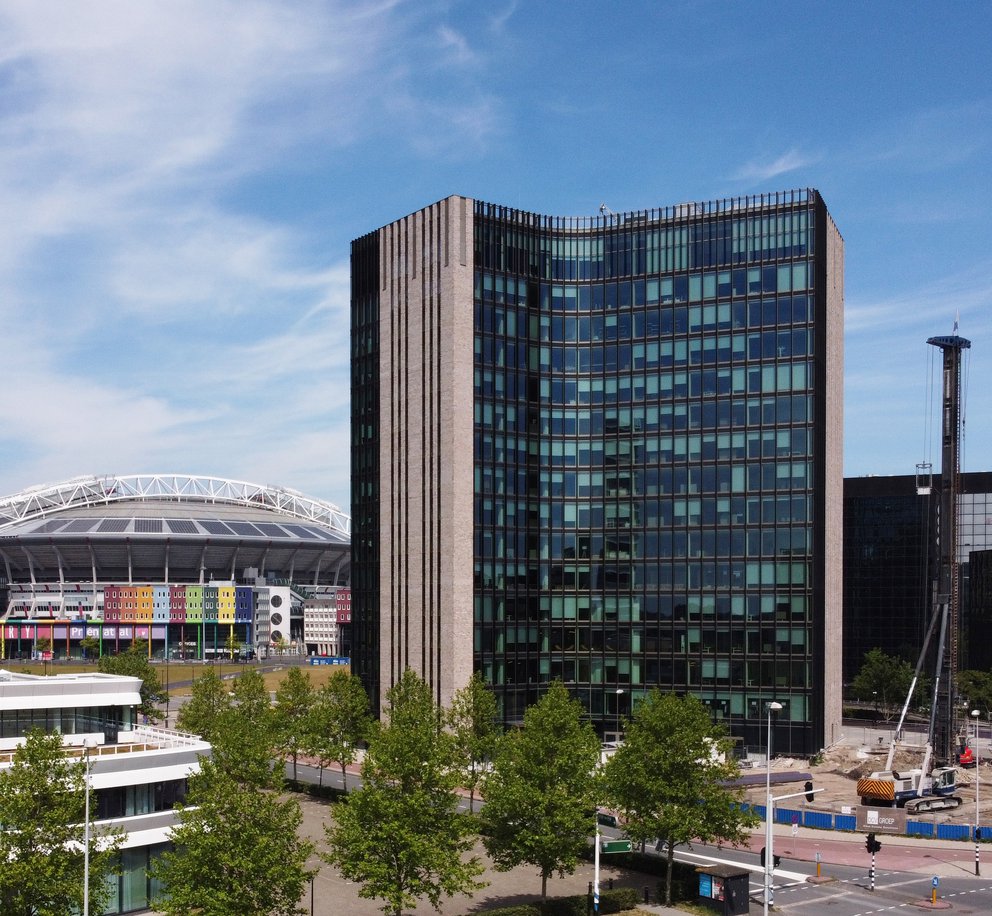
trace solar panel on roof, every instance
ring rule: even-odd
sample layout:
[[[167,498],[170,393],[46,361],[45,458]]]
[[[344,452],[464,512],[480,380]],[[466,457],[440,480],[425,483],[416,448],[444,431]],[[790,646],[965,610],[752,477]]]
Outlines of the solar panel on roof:
[[[288,532],[284,530],[278,525],[270,523],[263,523],[256,523],[257,528],[266,535],[271,537],[286,538],[291,536]]]
[[[284,527],[298,537],[310,539],[314,539],[315,535],[314,530],[301,525],[289,524],[284,524],[283,527]]]
[[[101,532],[122,532],[127,529],[130,519],[115,518],[103,520],[96,529]]]
[[[235,533],[243,535],[256,536],[260,534],[259,530],[252,524],[245,522],[237,522],[233,521],[227,524]]]
[[[83,532],[90,531],[99,523],[99,519],[77,519],[69,522],[63,530],[65,532]]]
[[[181,534],[197,534],[198,530],[194,523],[188,520],[178,519],[169,519],[167,522],[169,528],[172,533]]]
[[[159,533],[163,531],[162,521],[159,519],[139,519],[134,520],[134,531],[144,533]]]
[[[203,528],[212,534],[231,535],[232,531],[223,523],[219,521],[209,520],[201,520],[200,523]]]

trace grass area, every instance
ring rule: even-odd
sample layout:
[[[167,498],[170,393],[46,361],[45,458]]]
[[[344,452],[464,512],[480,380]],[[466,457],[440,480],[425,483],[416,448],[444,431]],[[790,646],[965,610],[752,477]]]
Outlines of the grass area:
[[[167,664],[157,660],[153,661],[161,682],[173,697],[190,695],[192,681],[201,676],[205,670],[211,669],[223,679],[232,679],[250,667],[256,666],[261,669],[268,690],[275,691],[286,675],[288,668],[297,665],[298,658],[283,660],[273,659],[245,664],[233,662],[193,662],[171,661]],[[98,669],[96,662],[59,662],[3,662],[18,672],[42,676],[56,674],[92,672]],[[308,665],[303,663],[301,666],[315,688],[322,686],[335,672],[351,670],[346,666]]]

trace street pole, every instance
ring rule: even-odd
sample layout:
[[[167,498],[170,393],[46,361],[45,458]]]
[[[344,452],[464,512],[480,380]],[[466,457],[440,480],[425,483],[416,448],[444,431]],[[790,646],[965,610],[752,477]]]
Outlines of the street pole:
[[[594,862],[593,910],[594,915],[599,913],[599,891],[600,885],[599,881],[600,873],[600,845],[601,839],[599,825],[599,810],[597,806],[596,813],[596,828],[595,839]]]
[[[621,736],[620,729],[620,699],[624,692],[624,688],[617,688],[616,693],[616,742],[619,746]]]
[[[772,825],[773,815],[770,777],[771,773],[772,747],[772,712],[783,709],[783,705],[775,701],[770,701],[767,706],[766,776],[766,804],[765,837],[764,887],[763,900],[763,916],[768,916],[769,908],[771,904],[772,884],[772,874],[774,858],[773,849],[773,834]]]
[[[90,842],[90,752],[96,743],[94,738],[85,738],[83,747],[85,766],[84,786],[85,794],[84,835],[84,879],[82,916],[89,916],[89,864]]]
[[[974,708],[971,712],[975,725],[975,769],[976,773],[975,780],[975,875],[980,876],[980,807],[979,803],[980,791],[980,765],[979,742],[979,722],[980,710]]]

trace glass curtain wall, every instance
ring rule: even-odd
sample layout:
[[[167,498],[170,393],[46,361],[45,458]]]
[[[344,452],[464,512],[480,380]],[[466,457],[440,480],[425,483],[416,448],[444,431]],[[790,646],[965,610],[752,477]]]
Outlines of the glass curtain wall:
[[[608,736],[651,687],[698,695],[745,742],[758,744],[767,701],[784,704],[775,743],[784,750],[807,751],[813,674],[816,525],[817,314],[816,197],[799,192],[765,210],[698,212],[692,207],[589,220],[557,220],[477,202],[475,218],[474,491],[475,665],[498,692],[506,722],[517,722],[551,680],[561,679],[583,703],[601,735]]]

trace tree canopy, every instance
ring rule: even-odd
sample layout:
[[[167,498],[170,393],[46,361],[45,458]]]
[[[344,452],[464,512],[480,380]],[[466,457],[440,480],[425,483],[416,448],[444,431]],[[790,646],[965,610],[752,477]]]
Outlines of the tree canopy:
[[[212,758],[224,773],[243,785],[270,789],[282,784],[282,772],[274,767],[272,762],[276,752],[275,717],[263,675],[257,669],[248,668],[234,679],[230,697],[230,704],[219,712],[215,730],[211,740]]]
[[[481,782],[484,764],[492,759],[498,747],[502,732],[498,719],[498,708],[494,694],[486,685],[480,674],[475,673],[466,686],[455,693],[451,706],[447,714],[447,723],[453,737],[457,762],[461,771],[463,786],[470,790],[470,811],[474,812],[475,793]]]
[[[476,856],[469,856],[475,834],[474,817],[458,812],[457,777],[451,736],[441,728],[442,716],[427,685],[409,668],[387,695],[386,723],[373,725],[362,767],[363,785],[335,809],[336,824],[326,829],[330,849],[324,858],[339,868],[344,876],[361,884],[360,897],[383,900],[382,911],[397,916],[424,897],[438,910],[442,899],[457,894],[469,894],[485,884],[477,880],[483,869]]]
[[[971,710],[978,708],[985,718],[992,710],[992,672],[969,669],[958,672],[957,691],[960,696],[967,699],[969,718]]]
[[[160,706],[166,702],[168,696],[160,681],[157,670],[148,660],[148,641],[138,640],[131,644],[125,651],[111,655],[104,655],[99,659],[98,668],[100,672],[141,678],[142,684],[139,689],[141,701],[139,711],[152,719],[158,719],[162,714]]]
[[[588,838],[595,828],[595,806],[598,800],[596,770],[599,762],[600,744],[590,724],[584,721],[581,704],[571,699],[565,687],[556,680],[540,700],[525,711],[523,728],[504,737],[492,768],[481,783],[485,805],[481,813],[484,844],[497,869],[508,870],[523,863],[537,866],[542,882],[542,897],[547,895],[547,880],[552,874],[571,875],[588,845]]]
[[[180,730],[195,734],[210,742],[215,740],[223,712],[229,709],[232,701],[228,690],[219,676],[212,667],[206,667],[193,682],[189,699],[181,707],[176,720],[176,727]]]
[[[622,817],[626,834],[636,843],[657,839],[667,842],[666,906],[671,904],[671,873],[675,847],[698,839],[704,842],[721,841],[735,843],[744,842],[757,818],[738,807],[743,795],[742,790],[725,787],[724,782],[739,777],[739,765],[728,755],[731,747],[722,728],[713,724],[707,708],[694,696],[680,697],[655,690],[634,709],[633,718],[624,724],[625,740],[607,762],[604,770],[605,798]]]
[[[855,697],[861,701],[876,704],[881,712],[887,716],[904,702],[913,678],[913,666],[903,659],[889,655],[879,648],[873,648],[865,654],[864,662],[851,684],[851,689]],[[925,681],[924,677],[915,689],[916,705],[928,705]]]
[[[273,710],[273,722],[275,746],[282,761],[291,760],[293,767],[293,781],[297,781],[297,761],[302,748],[308,744],[307,731],[312,720],[311,713],[315,698],[315,692],[309,673],[295,666],[289,669],[277,688]]]
[[[292,916],[306,912],[298,904],[314,871],[306,866],[314,844],[297,836],[302,817],[298,801],[256,786],[247,787],[227,773],[217,761],[203,760],[201,772],[191,777],[187,806],[178,812],[178,824],[171,835],[175,846],[164,853],[152,868],[152,873],[165,887],[164,895],[153,903],[155,909],[169,916]]]
[[[340,670],[334,672],[316,693],[309,715],[309,722],[306,729],[307,743],[305,750],[317,758],[322,768],[335,762],[340,767],[345,789],[347,789],[347,768],[356,758],[359,743],[365,739],[371,725],[368,697],[360,678],[347,672]]]
[[[83,759],[68,756],[59,734],[47,735],[36,729],[15,749],[11,766],[0,771],[0,852],[0,911],[6,916],[44,916],[81,911],[83,898],[85,815],[85,764]],[[109,899],[106,879],[113,873],[121,840],[119,834],[90,829],[89,898],[92,912],[102,912]]]

